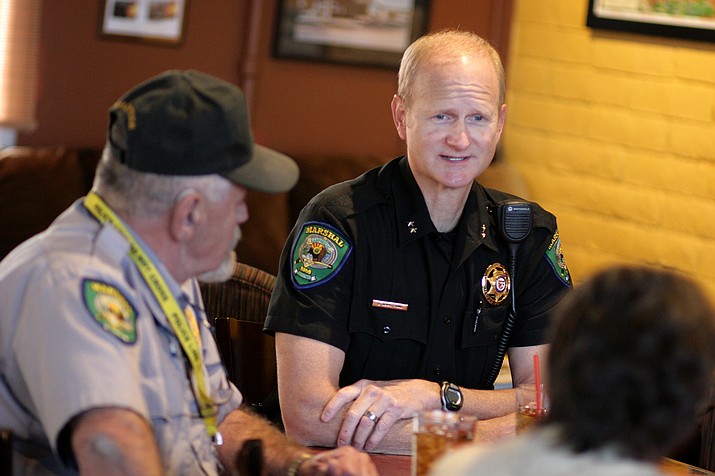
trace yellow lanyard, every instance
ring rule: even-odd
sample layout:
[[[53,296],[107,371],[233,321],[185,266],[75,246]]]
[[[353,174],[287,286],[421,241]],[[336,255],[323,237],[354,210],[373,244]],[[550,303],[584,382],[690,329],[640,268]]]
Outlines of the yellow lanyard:
[[[203,370],[202,355],[200,344],[200,337],[193,332],[185,314],[182,310],[163,277],[135,239],[122,222],[105,202],[95,192],[91,192],[84,198],[84,205],[95,218],[103,224],[108,222],[117,229],[130,243],[129,255],[138,268],[151,291],[161,307],[177,337],[191,365],[192,375],[192,388],[197,400],[200,412],[209,435],[212,439],[217,433],[216,420],[216,404],[208,392]]]

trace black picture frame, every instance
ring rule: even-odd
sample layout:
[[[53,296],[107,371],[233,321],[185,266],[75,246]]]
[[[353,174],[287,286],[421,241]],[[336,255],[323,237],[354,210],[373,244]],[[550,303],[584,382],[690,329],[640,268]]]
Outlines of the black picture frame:
[[[589,4],[586,25],[593,28],[674,38],[711,42],[715,41],[715,8],[710,1],[690,2],[686,0],[674,1],[652,0],[648,1],[651,10],[638,9],[640,2],[628,2],[613,0],[589,0]],[[689,9],[692,14],[688,15],[669,12],[667,7],[674,9],[678,8],[681,3],[683,9]],[[699,7],[703,12],[709,10],[712,6],[712,16],[697,16]],[[629,8],[628,3],[635,5]]]
[[[99,37],[106,39],[112,39],[145,42],[164,45],[177,46],[183,42],[189,0],[100,0],[99,19]]]
[[[429,0],[387,0],[383,3],[348,0],[279,0],[273,47],[273,57],[362,66],[370,66],[397,69],[404,50],[413,41],[427,31]],[[321,11],[320,6],[331,5],[331,11]]]

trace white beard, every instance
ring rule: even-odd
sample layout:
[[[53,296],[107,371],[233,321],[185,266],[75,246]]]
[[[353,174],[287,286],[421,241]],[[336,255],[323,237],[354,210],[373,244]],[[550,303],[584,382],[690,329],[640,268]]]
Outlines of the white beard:
[[[236,267],[237,255],[235,251],[235,248],[241,238],[241,232],[240,227],[237,226],[234,235],[233,244],[231,250],[225,259],[218,268],[201,274],[197,278],[198,280],[203,282],[210,283],[223,282],[228,280],[232,277]]]

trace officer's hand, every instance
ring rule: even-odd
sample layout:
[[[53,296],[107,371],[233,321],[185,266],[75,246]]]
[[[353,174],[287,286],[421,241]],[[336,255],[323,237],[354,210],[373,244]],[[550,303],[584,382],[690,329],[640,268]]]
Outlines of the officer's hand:
[[[337,437],[337,445],[351,445],[357,449],[374,450],[394,424],[400,420],[412,418],[415,413],[425,410],[439,407],[439,387],[437,383],[419,379],[384,381],[363,380],[342,388],[328,401],[321,415],[321,420],[325,422],[330,421],[345,407],[346,412]]]

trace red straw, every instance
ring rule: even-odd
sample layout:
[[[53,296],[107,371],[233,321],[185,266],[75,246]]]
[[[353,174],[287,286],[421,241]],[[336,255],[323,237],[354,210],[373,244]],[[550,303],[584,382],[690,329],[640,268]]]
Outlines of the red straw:
[[[534,353],[533,357],[534,363],[535,385],[535,393],[536,399],[537,411],[540,415],[542,409],[541,388],[541,381],[539,359],[539,355]]]

